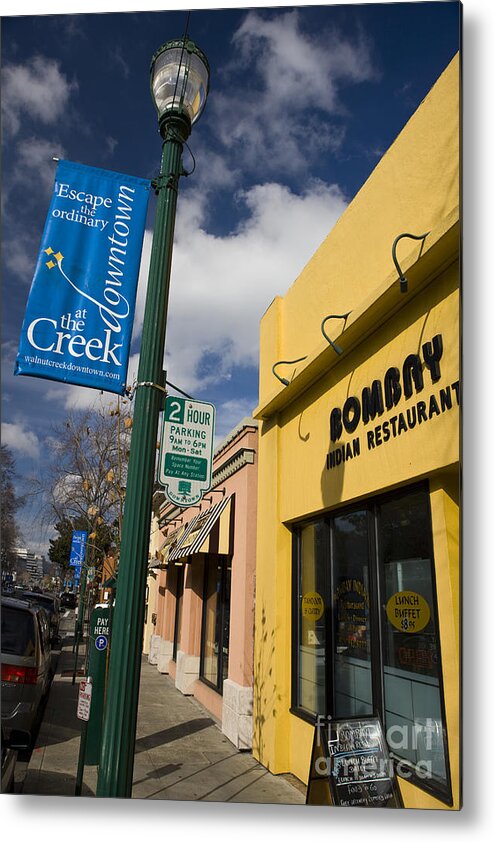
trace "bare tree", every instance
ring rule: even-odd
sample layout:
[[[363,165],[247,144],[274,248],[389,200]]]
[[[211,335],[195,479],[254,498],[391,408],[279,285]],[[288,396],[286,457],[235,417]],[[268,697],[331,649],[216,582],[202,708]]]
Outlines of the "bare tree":
[[[120,544],[131,428],[132,424],[129,401],[119,398],[113,407],[74,413],[55,428],[52,443],[53,458],[49,481],[51,511],[57,521],[57,528],[61,536],[67,532],[67,527],[88,529],[90,545],[104,552],[111,542],[115,544],[117,552]],[[105,545],[98,547],[98,539]]]
[[[14,561],[14,549],[20,534],[16,520],[16,513],[23,501],[16,493],[14,486],[15,472],[15,461],[8,447],[2,443],[0,453],[0,484],[1,506],[0,512],[1,522],[0,528],[1,540],[1,561],[3,571],[9,571],[13,569]]]

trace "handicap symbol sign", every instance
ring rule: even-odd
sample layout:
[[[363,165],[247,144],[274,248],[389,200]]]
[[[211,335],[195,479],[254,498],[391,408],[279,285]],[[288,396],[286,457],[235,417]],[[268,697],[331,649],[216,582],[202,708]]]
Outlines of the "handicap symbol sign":
[[[103,651],[106,649],[108,641],[107,637],[104,635],[100,635],[96,637],[95,642],[95,646],[98,651]]]

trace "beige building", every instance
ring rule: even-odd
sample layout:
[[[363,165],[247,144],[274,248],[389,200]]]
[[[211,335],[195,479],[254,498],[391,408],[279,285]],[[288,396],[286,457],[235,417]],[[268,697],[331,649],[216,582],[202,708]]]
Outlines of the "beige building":
[[[212,488],[197,506],[179,508],[167,501],[163,492],[159,490],[154,494],[154,510],[145,642],[149,641],[149,660],[160,672],[168,674],[182,693],[194,696],[221,724],[223,733],[240,749],[249,749],[252,743],[254,599],[257,498],[257,422],[246,417],[214,451]]]

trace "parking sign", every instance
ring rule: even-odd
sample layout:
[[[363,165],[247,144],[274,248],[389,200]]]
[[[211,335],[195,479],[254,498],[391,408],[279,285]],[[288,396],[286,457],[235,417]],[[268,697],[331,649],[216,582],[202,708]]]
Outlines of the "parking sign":
[[[211,403],[169,396],[166,401],[163,423],[158,471],[158,483],[164,487],[167,499],[181,507],[187,507],[199,501],[211,485],[214,434],[215,408]]]

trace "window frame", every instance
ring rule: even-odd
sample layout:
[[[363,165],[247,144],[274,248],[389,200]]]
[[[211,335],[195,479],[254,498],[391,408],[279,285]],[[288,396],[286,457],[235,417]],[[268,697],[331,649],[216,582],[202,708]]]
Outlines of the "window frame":
[[[387,502],[419,492],[424,494],[428,527],[427,542],[429,555],[434,615],[436,619],[436,643],[438,658],[438,686],[443,729],[443,743],[445,759],[446,782],[443,786],[439,781],[418,777],[412,763],[402,758],[398,758],[400,767],[408,774],[398,775],[449,806],[453,805],[447,721],[446,717],[440,629],[437,596],[437,584],[429,485],[427,481],[409,485],[323,513],[319,517],[312,516],[292,524],[292,558],[291,701],[290,712],[314,726],[317,722],[317,715],[299,704],[299,688],[298,659],[301,624],[298,607],[300,595],[301,569],[301,531],[307,526],[324,523],[326,562],[328,569],[326,574],[329,598],[326,608],[325,710],[323,715],[327,717],[335,710],[334,663],[333,652],[335,616],[332,609],[334,564],[334,518],[364,509],[367,513],[371,633],[372,702],[374,714],[379,715],[385,729],[384,662],[383,656],[385,607],[381,597],[385,592],[384,582],[385,566],[382,557],[382,537],[380,531],[381,506]]]
[[[183,566],[176,566],[175,593],[175,606],[174,627],[172,659],[175,663],[177,659],[178,644],[179,622],[179,601],[183,600],[185,580],[185,567]]]
[[[205,559],[204,567],[201,630],[199,673],[199,680],[222,696],[223,692],[224,640],[224,626],[226,598],[226,581],[228,564],[231,568],[231,558],[228,556],[208,554]],[[210,681],[204,674],[205,647],[206,641],[207,595],[207,587],[210,564],[221,565],[220,587],[218,596],[220,617],[220,629],[217,660],[217,683]],[[230,594],[229,603],[231,603],[231,580],[230,583]],[[228,659],[229,655],[229,639],[228,641]],[[215,612],[218,613],[218,605]]]

